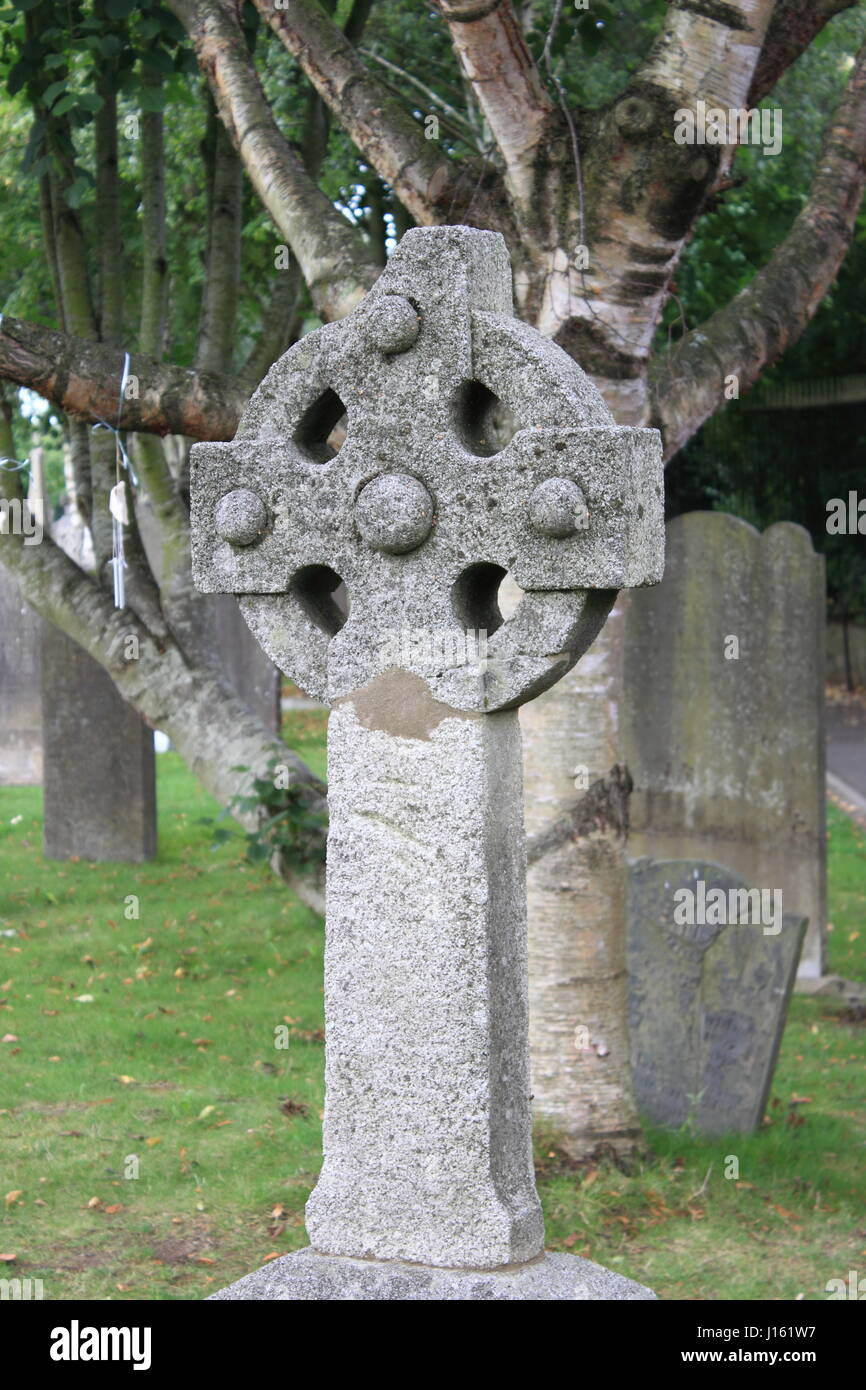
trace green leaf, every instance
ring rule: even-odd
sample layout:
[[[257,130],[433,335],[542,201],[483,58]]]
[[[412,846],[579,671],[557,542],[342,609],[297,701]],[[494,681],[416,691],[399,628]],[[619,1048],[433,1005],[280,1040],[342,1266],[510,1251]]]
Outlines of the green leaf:
[[[44,124],[43,120],[36,120],[32,126],[22,162],[22,172],[29,172],[34,161],[39,155],[42,148],[44,129]]]
[[[77,99],[78,106],[83,108],[88,111],[95,113],[102,109],[104,102],[104,98],[96,93],[88,92],[79,95]]]
[[[65,200],[68,206],[72,208],[78,208],[89,189],[89,181],[83,177],[78,177],[73,182],[65,191]]]
[[[137,7],[137,0],[104,0],[104,8],[106,13],[110,18],[117,19],[123,19],[130,15]]]
[[[36,7],[40,2],[40,0],[11,0],[15,8],[21,11],[28,12]]]
[[[68,81],[65,79],[61,79],[50,84],[45,90],[43,94],[43,99],[46,105],[50,107],[59,96],[68,90]]]
[[[7,77],[7,89],[10,95],[14,96],[24,85],[33,72],[31,65],[26,60],[21,59],[12,66]]]
[[[76,106],[79,97],[74,93],[69,93],[60,99],[52,109],[52,114],[56,117],[64,115]]]

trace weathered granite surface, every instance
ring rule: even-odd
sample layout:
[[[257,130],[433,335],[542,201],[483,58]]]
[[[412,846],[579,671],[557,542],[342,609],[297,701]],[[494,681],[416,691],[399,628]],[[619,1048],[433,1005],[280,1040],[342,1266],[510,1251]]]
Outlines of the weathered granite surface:
[[[249,625],[273,660],[312,695],[333,705],[329,723],[329,828],[325,980],[327,1089],[322,1174],[307,1206],[307,1227],[317,1253],[293,1257],[287,1284],[268,1272],[253,1276],[256,1298],[570,1298],[590,1267],[570,1257],[542,1258],[543,1229],[531,1162],[527,1032],[525,896],[519,735],[515,707],[555,681],[594,639],[620,585],[655,582],[662,570],[661,448],[655,431],[616,428],[598,392],[566,353],[511,317],[511,276],[504,240],[496,234],[457,227],[408,232],[371,293],[351,316],[304,338],[275,365],[252,399],[232,444],[196,444],[191,454],[193,570],[200,589],[237,594]],[[526,592],[515,616],[503,622],[495,596],[509,569]],[[508,407],[518,432],[493,447],[493,405]],[[650,1295],[608,1275],[615,1297]],[[349,603],[336,602],[343,581]]]
[[[228,1300],[367,1301],[440,1301],[653,1300],[656,1296],[644,1286],[585,1259],[565,1254],[549,1254],[521,1266],[500,1270],[472,1270],[433,1268],[399,1262],[384,1262],[323,1255],[309,1248],[277,1259],[210,1296],[210,1301]]]

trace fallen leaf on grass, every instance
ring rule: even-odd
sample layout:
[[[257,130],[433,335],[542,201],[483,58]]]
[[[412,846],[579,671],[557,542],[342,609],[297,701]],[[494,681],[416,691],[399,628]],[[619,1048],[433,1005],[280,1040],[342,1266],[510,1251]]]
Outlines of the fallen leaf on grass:
[[[0,1253],[0,1262],[4,1262],[8,1263],[17,1260],[17,1253]]]
[[[780,1205],[772,1204],[775,1211],[776,1211],[788,1221],[796,1221],[798,1218],[797,1214],[791,1212]]]
[[[86,1204],[88,1209],[94,1209],[99,1208],[102,1204],[100,1199],[96,1197],[92,1197]]]
[[[200,1120],[206,1118],[214,1112],[216,1107],[212,1105],[208,1105],[202,1109],[197,1118]]]
[[[267,1254],[263,1257],[263,1263],[268,1262],[272,1260],[280,1257],[280,1252],[276,1251],[272,1251]]]
[[[119,1203],[104,1207],[104,1213],[106,1214],[113,1215],[122,1210],[123,1210],[123,1205]]]
[[[309,1107],[306,1103],[290,1098],[286,1098],[281,1101],[280,1107],[281,1113],[287,1116],[291,1116],[295,1115],[306,1116],[309,1112]]]
[[[5,1203],[7,1207],[13,1205],[23,1194],[23,1190],[14,1190],[9,1192],[5,1196]]]

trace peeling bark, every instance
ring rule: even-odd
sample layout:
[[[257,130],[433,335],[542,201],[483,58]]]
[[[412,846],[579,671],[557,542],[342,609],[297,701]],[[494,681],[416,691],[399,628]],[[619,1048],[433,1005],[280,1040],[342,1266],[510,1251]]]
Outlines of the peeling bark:
[[[800,57],[816,36],[834,16],[853,7],[857,0],[777,0],[753,78],[748,97],[748,106],[755,107],[769,93],[790,66]]]
[[[552,106],[525,43],[522,27],[509,0],[481,3],[476,0],[433,0],[448,29],[462,70],[474,93],[504,163],[506,185],[516,206],[524,210],[531,204],[536,186],[535,158],[550,118]]]
[[[253,0],[262,16],[288,50],[299,61],[309,79],[360,150],[420,224],[466,220],[478,226],[477,218],[491,216],[480,197],[473,197],[472,171],[465,166],[454,168],[434,142],[426,139],[422,127],[369,71],[351,42],[314,0],[286,0],[286,8],[276,10],[269,0]]]
[[[0,326],[0,376],[36,391],[59,408],[86,421],[116,419],[119,383],[123,365],[123,352],[98,343],[51,330],[5,315]],[[131,354],[130,372],[139,382],[140,396],[123,400],[120,421],[122,430],[159,434],[183,434],[195,439],[232,439],[250,390],[235,378],[210,375],[158,362],[141,354]]]

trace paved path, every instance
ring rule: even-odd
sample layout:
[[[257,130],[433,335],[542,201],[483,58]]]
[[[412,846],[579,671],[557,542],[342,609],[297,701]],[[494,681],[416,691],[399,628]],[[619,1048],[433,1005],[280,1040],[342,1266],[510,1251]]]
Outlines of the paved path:
[[[828,703],[826,712],[827,720],[827,787],[834,800],[862,824],[866,824],[866,703],[852,702]]]

